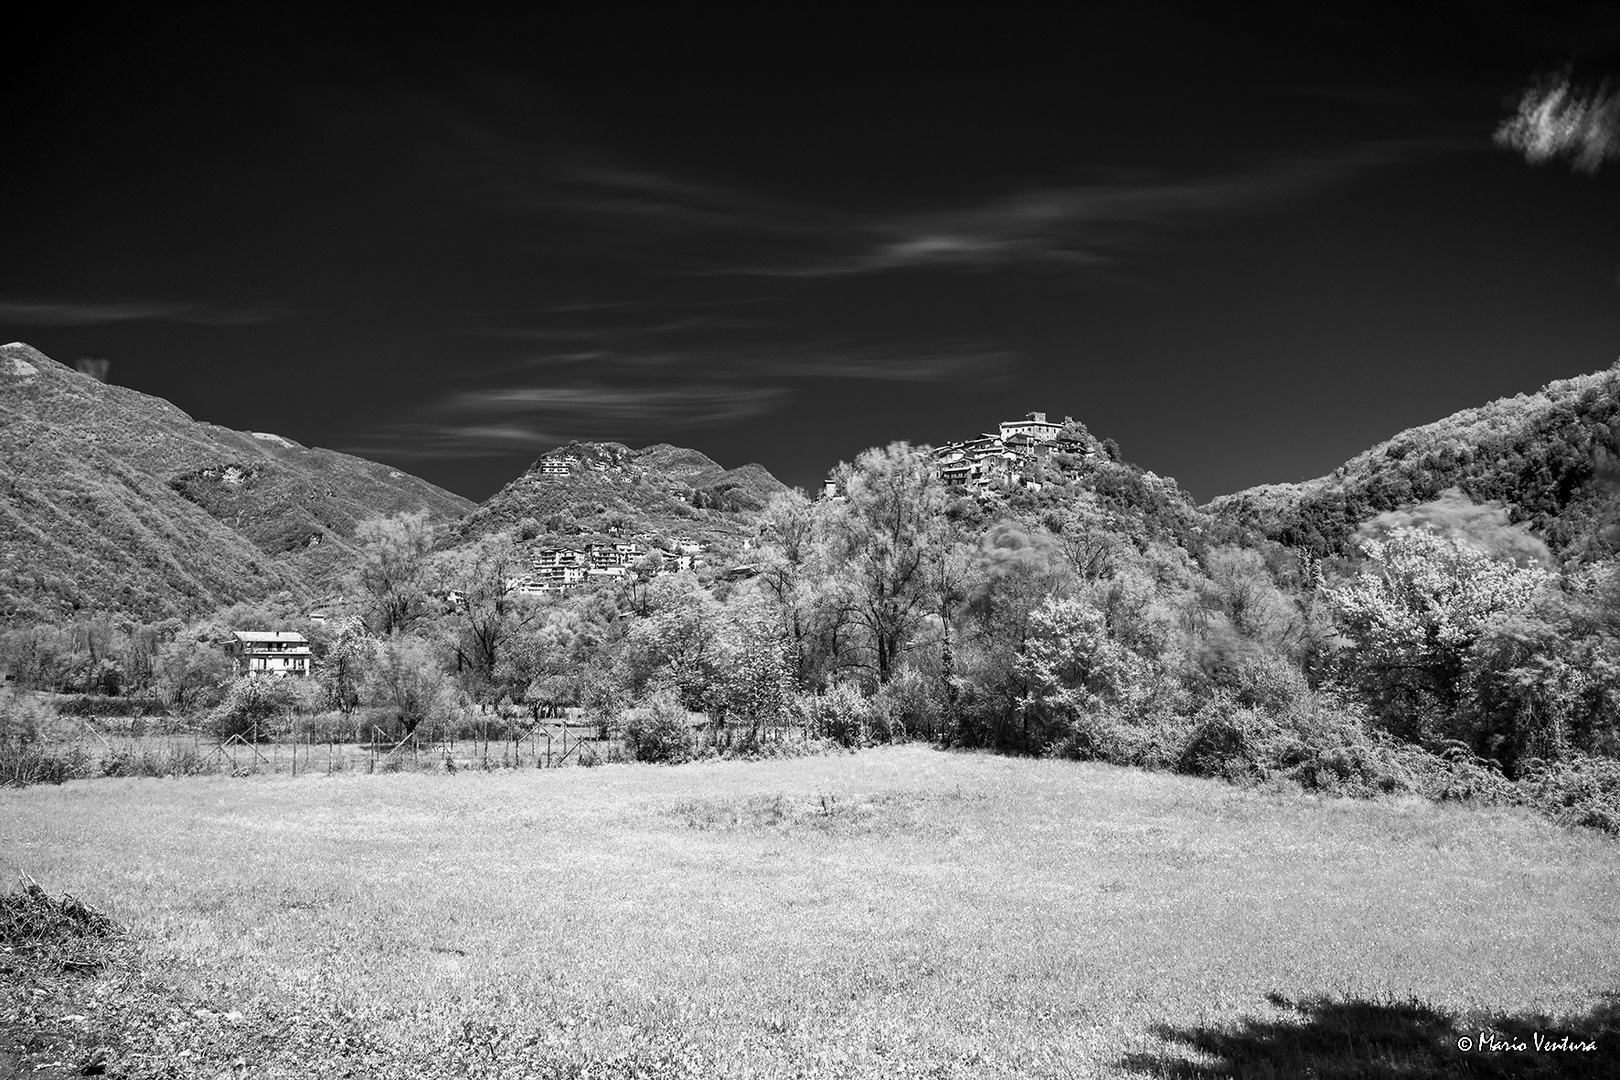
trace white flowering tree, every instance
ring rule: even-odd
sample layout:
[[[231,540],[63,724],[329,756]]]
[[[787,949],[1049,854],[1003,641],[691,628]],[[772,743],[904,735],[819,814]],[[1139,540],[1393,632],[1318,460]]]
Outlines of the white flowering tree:
[[[1015,673],[1028,689],[1022,709],[1027,746],[1039,746],[1066,733],[1076,720],[1108,711],[1131,711],[1136,698],[1147,693],[1152,676],[1146,661],[1109,635],[1105,612],[1081,597],[1048,597],[1029,614],[1029,635],[1015,663]]]
[[[1505,619],[1527,610],[1554,578],[1544,570],[1494,559],[1463,541],[1418,529],[1400,528],[1384,540],[1365,543],[1366,566],[1357,578],[1326,593],[1349,645],[1340,655],[1340,677],[1361,693],[1394,732],[1413,741],[1455,734],[1452,725],[1468,693],[1470,663],[1476,644]]]

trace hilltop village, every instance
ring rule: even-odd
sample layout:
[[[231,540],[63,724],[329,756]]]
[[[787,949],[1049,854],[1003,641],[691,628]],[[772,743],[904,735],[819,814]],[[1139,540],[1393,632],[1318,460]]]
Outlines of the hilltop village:
[[[1038,491],[1043,487],[1041,464],[1054,453],[1088,456],[1097,452],[1098,444],[1081,423],[1066,415],[1061,423],[1048,420],[1046,412],[1030,412],[1021,420],[1001,421],[996,432],[982,433],[975,438],[944,443],[931,450],[936,474],[948,488],[976,495],[1015,487]],[[836,479],[830,476],[823,485],[822,497],[839,498]]]
[[[1019,420],[1002,421],[995,430],[970,439],[944,443],[931,451],[936,474],[947,487],[975,496],[1009,488],[1042,489],[1042,463],[1055,453],[1085,456],[1097,452],[1097,443],[1080,423],[1066,415],[1061,423],[1048,420],[1046,413],[1036,411]],[[691,569],[712,552],[709,545],[686,536],[663,538],[643,532],[624,540],[613,527],[614,538],[568,545],[552,544],[532,549],[528,572],[508,580],[508,590],[527,595],[556,595],[598,582],[610,582],[634,573],[644,578]],[[621,466],[617,460],[563,451],[539,460],[532,473],[543,480],[565,480],[581,473],[612,474]],[[820,494],[822,498],[841,499],[835,476],[828,478]],[[750,577],[753,567],[739,564],[724,572],[726,577]]]

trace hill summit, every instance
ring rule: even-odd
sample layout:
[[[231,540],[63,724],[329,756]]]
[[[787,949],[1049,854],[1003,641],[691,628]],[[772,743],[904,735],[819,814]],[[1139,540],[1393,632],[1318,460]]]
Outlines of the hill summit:
[[[437,521],[457,520],[473,508],[472,502],[389,466],[324,449],[308,448],[279,435],[237,431],[197,421],[167,401],[106,383],[58,363],[26,344],[0,345],[0,621],[58,618],[80,610],[122,612],[145,620],[189,614],[283,590],[306,596],[347,564],[355,525],[367,517],[424,509]]]
[[[1560,560],[1591,561],[1609,557],[1620,544],[1620,363],[1603,371],[1550,383],[1534,393],[1505,398],[1402,432],[1351,459],[1328,476],[1301,483],[1265,485],[1214,499],[1205,509],[1246,531],[1322,557],[1348,554],[1361,527],[1376,518],[1426,505],[1443,514],[1446,503],[1490,504],[1505,512],[1509,521],[1543,541]]]
[[[616,442],[573,442],[548,452],[465,519],[461,531],[468,538],[513,528],[556,533],[589,533],[648,532],[711,539],[740,536],[752,529],[753,514],[786,487],[761,465],[749,464],[728,470],[699,451],[661,443],[637,450]]]

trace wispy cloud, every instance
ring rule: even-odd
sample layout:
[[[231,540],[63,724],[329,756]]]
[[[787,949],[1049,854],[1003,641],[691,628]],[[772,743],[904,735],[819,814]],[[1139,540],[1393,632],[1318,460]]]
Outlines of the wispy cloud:
[[[1148,246],[1168,233],[1271,208],[1358,174],[1451,146],[1430,139],[1360,146],[1334,153],[1276,161],[1229,173],[1187,178],[1146,177],[1024,190],[977,203],[930,211],[883,214],[825,209],[772,200],[722,186],[695,184],[642,172],[580,166],[553,172],[551,181],[525,193],[522,209],[563,211],[606,228],[632,230],[645,237],[696,232],[729,237],[699,263],[684,249],[668,264],[667,274],[812,278],[918,269],[979,271],[1034,263],[1094,269]]]
[[[1019,363],[1016,352],[988,343],[960,342],[887,347],[832,341],[784,341],[784,330],[765,320],[694,316],[639,323],[629,319],[609,324],[535,325],[502,324],[476,331],[480,334],[543,347],[505,366],[504,370],[583,368],[593,372],[643,373],[660,372],[707,380],[846,379],[910,382],[965,378],[1001,378]]]
[[[349,448],[354,452],[410,457],[471,456],[532,452],[573,439],[639,440],[682,429],[720,426],[771,414],[786,404],[800,380],[848,380],[908,383],[1004,378],[1019,362],[1015,353],[990,347],[958,345],[929,349],[890,349],[834,344],[708,348],[657,348],[647,342],[623,341],[592,349],[565,349],[538,354],[485,375],[504,379],[500,384],[452,391],[404,421],[377,429],[365,444]]]
[[[770,413],[787,398],[786,388],[715,384],[699,384],[653,387],[579,383],[567,385],[499,387],[455,392],[414,420],[378,432],[370,444],[355,448],[360,453],[384,449],[392,455],[425,457],[472,456],[528,452],[577,438],[622,439],[627,431],[656,431],[724,424]]]
[[[763,278],[813,278],[915,270],[980,271],[1034,264],[1092,271],[1150,247],[1171,232],[1265,210],[1359,174],[1453,146],[1433,139],[1365,144],[1255,163],[1229,172],[1189,176],[1155,175],[1007,191],[983,200],[925,212],[882,212],[815,204],[558,151],[516,125],[504,125],[441,102],[425,102],[417,126],[442,150],[430,159],[456,176],[443,190],[495,213],[567,225],[548,234],[554,244],[563,232],[593,255],[620,254],[632,244],[640,266],[660,277],[745,275]]]
[[[790,277],[815,277],[927,268],[975,270],[1042,263],[1094,269],[1151,244],[1166,234],[1238,215],[1260,212],[1362,172],[1433,149],[1432,144],[1408,143],[1366,147],[1339,155],[1283,161],[1242,172],[1182,180],[1147,180],[1054,187],[1018,193],[975,206],[865,220],[848,231],[849,250],[833,258],[738,269],[735,273]]]
[[[0,321],[24,325],[57,326],[77,326],[146,321],[221,326],[256,325],[280,320],[293,313],[288,309],[270,306],[234,307],[203,304],[131,299],[87,301],[0,300]]]
[[[1620,92],[1605,82],[1585,92],[1573,87],[1567,74],[1540,79],[1523,92],[1514,115],[1501,123],[1494,135],[1497,145],[1517,151],[1531,164],[1540,164],[1557,157],[1568,157],[1577,171],[1593,173],[1607,160],[1620,159]]]

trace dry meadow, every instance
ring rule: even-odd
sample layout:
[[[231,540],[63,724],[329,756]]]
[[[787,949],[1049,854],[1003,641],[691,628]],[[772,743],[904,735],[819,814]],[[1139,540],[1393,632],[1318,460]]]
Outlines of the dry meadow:
[[[0,866],[28,873],[50,892],[70,891],[129,929],[139,976],[90,975],[33,997],[32,1024],[100,1025],[109,1058],[125,1075],[868,1076],[1576,1075],[1614,1060],[1613,992],[1620,988],[1620,843],[1529,815],[1409,801],[1331,800],[1091,764],[943,752],[914,745],[793,760],[434,774],[109,779],[0,791]],[[1484,1027],[1507,1036],[1564,1033],[1598,1040],[1598,1050],[1457,1050],[1457,1039]],[[118,1010],[132,983],[159,1002],[145,1019]]]

